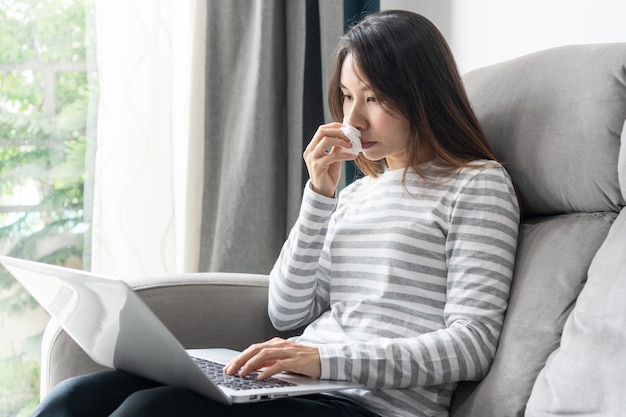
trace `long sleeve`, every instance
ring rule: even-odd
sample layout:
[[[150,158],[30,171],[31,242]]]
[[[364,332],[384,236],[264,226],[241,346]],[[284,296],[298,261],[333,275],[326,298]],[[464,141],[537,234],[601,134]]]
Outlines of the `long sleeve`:
[[[403,181],[402,171],[390,171],[376,178],[364,178],[343,190],[333,211],[329,201],[321,214],[318,196],[303,205],[303,211],[272,273],[270,288],[270,303],[274,323],[293,328],[310,322],[298,341],[319,346],[322,378],[350,380],[362,383],[365,388],[343,393],[365,403],[381,415],[427,415],[427,410],[440,410],[444,416],[456,381],[481,378],[487,372],[496,348],[506,308],[514,264],[519,220],[519,211],[514,191],[506,171],[499,164],[489,163],[487,167],[467,168],[444,180],[427,181],[410,172]]]
[[[328,278],[319,267],[319,261],[330,217],[336,205],[336,199],[322,196],[313,192],[308,181],[304,190],[302,203],[298,219],[282,249],[279,257],[274,267],[270,273],[270,281],[268,310],[269,316],[275,328],[279,330],[287,330],[294,329],[307,324],[329,307],[329,297]]]
[[[443,316],[444,322],[441,328],[410,337],[376,339],[364,342],[329,344],[320,346],[324,378],[356,380],[371,388],[428,386],[481,378],[486,374],[495,352],[506,308],[514,264],[519,220],[514,191],[505,177],[484,171],[473,176],[458,189],[450,213],[449,228],[445,237],[445,255],[447,271]]]

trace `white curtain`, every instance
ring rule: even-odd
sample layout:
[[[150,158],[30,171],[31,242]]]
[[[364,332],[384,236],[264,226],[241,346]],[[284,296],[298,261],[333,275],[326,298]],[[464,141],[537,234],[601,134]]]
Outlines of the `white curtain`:
[[[206,20],[206,2],[201,0],[96,0],[97,57],[100,100],[98,110],[97,147],[95,167],[91,267],[93,271],[125,277],[155,275],[197,271],[199,259],[201,202],[203,182],[204,95]]]

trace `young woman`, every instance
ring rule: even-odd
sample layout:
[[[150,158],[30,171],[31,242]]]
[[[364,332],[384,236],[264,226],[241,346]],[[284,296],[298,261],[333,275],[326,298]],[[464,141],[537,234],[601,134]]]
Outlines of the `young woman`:
[[[225,372],[245,374],[263,367],[262,380],[284,370],[325,379],[353,380],[363,384],[363,388],[324,395],[244,405],[223,406],[182,388],[167,387],[116,371],[68,380],[52,392],[34,415],[197,416],[265,415],[282,416],[446,416],[457,381],[479,379],[486,374],[495,352],[505,312],[515,258],[519,213],[515,192],[505,169],[495,160],[471,108],[449,48],[438,30],[425,18],[406,11],[388,11],[369,16],[344,35],[337,50],[329,95],[331,111],[336,122],[321,126],[303,154],[311,178],[305,187],[300,215],[270,275],[269,316],[278,330],[307,326],[302,335],[291,340],[275,339],[251,346],[225,367]],[[346,123],[359,130],[362,149],[355,162],[366,175],[336,194],[343,161],[355,159],[343,128]]]

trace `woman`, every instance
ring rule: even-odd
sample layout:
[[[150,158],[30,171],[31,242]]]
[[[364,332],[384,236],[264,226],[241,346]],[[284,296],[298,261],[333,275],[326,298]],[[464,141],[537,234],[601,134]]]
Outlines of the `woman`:
[[[264,379],[284,370],[317,378],[353,380],[365,387],[333,394],[226,407],[178,387],[165,387],[118,371],[77,378],[60,385],[40,407],[38,415],[91,415],[142,416],[169,415],[186,416],[259,415],[392,416],[446,416],[456,381],[482,378],[489,368],[499,338],[513,272],[519,217],[514,189],[504,168],[495,160],[469,104],[449,48],[438,30],[424,17],[405,11],[388,11],[369,16],[345,34],[337,49],[328,97],[335,122],[320,127],[303,154],[311,178],[305,188],[300,215],[270,275],[269,315],[276,328],[283,330],[307,326],[302,335],[291,340],[275,339],[251,346],[225,367],[225,372],[245,374],[264,367],[259,377]],[[366,175],[335,195],[343,161],[355,159],[341,120],[359,130],[362,149],[355,162]]]

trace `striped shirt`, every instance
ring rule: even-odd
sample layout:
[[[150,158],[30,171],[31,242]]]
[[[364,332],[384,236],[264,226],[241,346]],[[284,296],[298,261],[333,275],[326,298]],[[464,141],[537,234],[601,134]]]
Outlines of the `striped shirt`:
[[[457,381],[479,379],[485,375],[493,358],[501,329],[513,272],[519,221],[519,209],[510,178],[502,166],[494,162],[476,161],[473,167],[465,168],[444,180],[428,181],[409,170],[403,186],[403,170],[390,170],[377,177],[365,177],[346,187],[336,199],[324,197],[306,187],[299,216],[270,275],[269,314],[276,329],[286,330],[308,325],[296,341],[319,346],[322,378],[361,382],[365,388],[340,392],[383,416],[447,416],[451,397]]]

